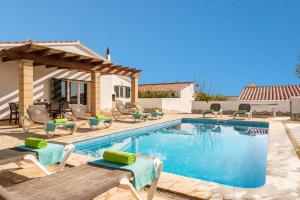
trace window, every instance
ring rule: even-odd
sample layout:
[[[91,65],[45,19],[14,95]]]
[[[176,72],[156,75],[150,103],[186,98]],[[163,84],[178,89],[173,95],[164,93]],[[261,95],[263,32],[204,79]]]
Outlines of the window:
[[[114,86],[114,91],[116,95],[116,98],[130,98],[130,87],[122,86]]]
[[[51,87],[52,92],[51,96],[51,100],[59,102],[59,101],[68,102],[72,104],[80,104],[87,105],[87,83],[78,81],[73,81],[57,79],[52,79],[52,89]]]

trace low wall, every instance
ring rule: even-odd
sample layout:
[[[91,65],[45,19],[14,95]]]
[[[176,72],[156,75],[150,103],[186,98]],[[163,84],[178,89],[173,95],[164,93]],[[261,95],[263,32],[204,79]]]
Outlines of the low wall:
[[[193,101],[192,104],[192,112],[195,113],[200,113],[204,110],[205,110],[209,109],[211,104],[213,103],[217,103],[221,104],[221,108],[223,109],[226,114],[226,112],[228,113],[236,111],[238,108],[239,104],[243,103],[256,104],[277,104],[276,109],[277,113],[287,114],[290,113],[290,101],[208,101],[210,102],[202,101]],[[255,107],[252,109],[256,112],[272,112],[272,108],[269,106],[258,106],[260,107]]]
[[[172,113],[202,113],[203,110],[209,109],[212,103],[219,103],[224,111],[225,114],[230,114],[237,110],[241,103],[258,104],[278,104],[276,107],[277,114],[282,115],[288,115],[290,112],[290,101],[232,101],[208,101],[210,102],[202,101],[194,101],[184,100],[180,98],[139,98],[138,101],[143,108],[147,109],[160,108],[163,112]],[[254,113],[259,114],[271,114],[273,108],[269,106],[254,106],[253,109]]]
[[[192,109],[192,101],[179,98],[140,98],[139,97],[138,102],[143,108],[148,109],[158,108],[167,113],[191,113]]]

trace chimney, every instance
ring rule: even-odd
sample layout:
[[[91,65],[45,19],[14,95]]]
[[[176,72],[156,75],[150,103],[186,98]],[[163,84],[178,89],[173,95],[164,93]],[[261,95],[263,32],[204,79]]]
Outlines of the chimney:
[[[109,63],[111,62],[110,50],[108,47],[106,50],[106,58]]]
[[[256,84],[254,82],[250,82],[247,86],[248,87],[256,87]]]

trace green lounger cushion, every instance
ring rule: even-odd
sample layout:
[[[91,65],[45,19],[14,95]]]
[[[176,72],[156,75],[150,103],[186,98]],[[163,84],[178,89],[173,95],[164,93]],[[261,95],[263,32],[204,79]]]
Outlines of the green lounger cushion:
[[[36,149],[40,149],[48,147],[47,146],[47,141],[43,139],[35,138],[26,138],[25,141],[25,146],[28,147]]]
[[[151,112],[151,117],[155,118],[155,117],[159,116],[160,113],[158,112],[153,111],[155,112]]]
[[[245,110],[239,110],[235,113],[238,114],[246,114],[248,112]]]
[[[113,150],[105,150],[103,155],[103,159],[106,161],[115,163],[127,165],[131,165],[131,164],[135,163],[136,159],[136,155],[131,153],[124,152]]]
[[[206,110],[205,113],[213,113],[215,111],[212,109],[208,109],[210,110]]]
[[[103,115],[96,115],[95,118],[98,119],[104,119],[106,117]]]
[[[61,119],[54,119],[53,122],[56,123],[66,123],[69,121],[67,119],[63,118]]]

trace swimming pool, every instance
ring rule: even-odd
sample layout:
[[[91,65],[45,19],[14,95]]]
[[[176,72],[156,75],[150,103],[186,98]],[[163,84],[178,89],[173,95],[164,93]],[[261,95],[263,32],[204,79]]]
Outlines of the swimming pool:
[[[164,165],[163,171],[176,174],[237,187],[250,188],[260,187],[265,184],[268,135],[268,123],[258,122],[214,120],[182,119],[145,127],[93,139],[75,143],[75,152],[97,158],[101,158],[104,150],[109,148],[129,152],[158,157],[163,161]]]

